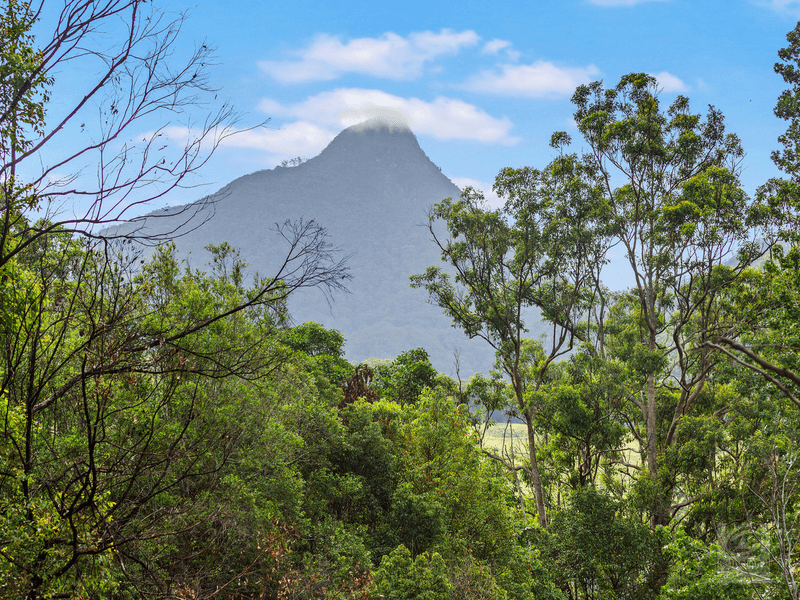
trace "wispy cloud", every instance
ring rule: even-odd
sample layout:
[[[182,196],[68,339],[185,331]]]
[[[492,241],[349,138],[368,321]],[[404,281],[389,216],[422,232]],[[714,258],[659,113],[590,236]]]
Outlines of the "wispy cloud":
[[[414,79],[420,75],[425,64],[439,57],[456,54],[463,48],[477,44],[481,38],[472,30],[456,32],[447,28],[437,32],[426,31],[412,33],[405,37],[389,32],[377,38],[360,38],[344,41],[338,37],[320,33],[309,46],[294,53],[295,59],[283,61],[262,61],[258,64],[262,70],[283,83],[332,80],[346,73],[358,73],[382,78],[402,80]]]
[[[306,121],[298,121],[279,127],[263,127],[229,132],[220,142],[221,147],[258,150],[270,155],[275,159],[299,156],[314,156],[323,150],[339,131],[335,129],[331,129]],[[169,126],[159,130],[159,135],[175,144],[182,144],[198,135],[196,130],[182,126]]]
[[[761,0],[756,2],[757,5],[764,6],[784,15],[796,16],[800,15],[800,0]]]
[[[457,187],[463,191],[466,187],[470,186],[477,190],[482,192],[485,200],[490,208],[501,208],[505,203],[492,189],[492,184],[480,181],[475,179],[464,177],[456,177],[450,179]]]
[[[669,1],[667,0],[587,0],[591,3],[600,6],[608,7],[625,6],[631,6],[648,2]]]
[[[322,127],[316,124],[305,121],[299,121],[275,128],[259,128],[241,132],[229,137],[223,142],[223,146],[255,149],[278,155],[304,156],[309,157],[318,154],[334,138],[338,131]]]
[[[483,54],[497,55],[502,50],[511,47],[512,43],[510,41],[498,39],[493,39],[485,44],[482,50]]]
[[[460,100],[440,96],[430,102],[415,98],[404,98],[378,90],[351,88],[343,88],[332,91],[323,92],[297,104],[285,105],[271,99],[264,99],[258,107],[270,116],[295,118],[322,126],[337,129],[357,123],[388,109],[402,114],[415,133],[429,135],[439,140],[459,139],[511,145],[519,140],[509,134],[514,124],[506,117],[496,118],[475,106]]]
[[[658,86],[667,92],[679,93],[686,92],[690,89],[680,78],[666,71],[662,71],[662,72],[650,74],[658,80]]]
[[[593,65],[575,68],[557,66],[553,63],[541,60],[529,65],[516,65],[506,64],[500,66],[500,71],[483,71],[471,77],[466,84],[466,88],[472,91],[502,95],[530,97],[535,98],[565,96],[572,94],[577,86],[587,83],[600,74],[599,69]]]
[[[520,52],[512,49],[512,42],[495,38],[495,39],[485,43],[481,51],[481,54],[498,56],[502,50],[507,55],[510,60],[514,61],[518,60],[520,56]]]

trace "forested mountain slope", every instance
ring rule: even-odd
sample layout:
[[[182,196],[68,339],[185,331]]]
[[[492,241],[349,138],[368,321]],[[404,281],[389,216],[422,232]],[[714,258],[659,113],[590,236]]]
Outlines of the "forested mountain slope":
[[[289,309],[295,323],[312,320],[343,332],[348,360],[359,361],[372,357],[389,358],[411,348],[426,347],[436,368],[453,373],[454,351],[459,348],[462,374],[489,370],[494,356],[484,343],[468,340],[462,332],[454,329],[438,307],[427,305],[425,292],[409,288],[409,276],[439,262],[439,251],[431,241],[427,225],[427,213],[434,203],[462,193],[422,151],[414,134],[406,127],[374,119],[342,131],[321,154],[295,167],[278,167],[241,177],[195,205],[160,210],[128,225],[122,231],[136,228],[148,233],[169,232],[193,215],[176,240],[180,256],[188,259],[191,267],[203,267],[210,257],[204,246],[227,242],[239,249],[251,272],[274,273],[276,258],[285,255],[285,242],[271,229],[287,220],[315,220],[329,231],[331,241],[348,259],[353,279],[346,284],[351,293],[337,295],[330,304],[319,290],[304,290],[291,297]]]

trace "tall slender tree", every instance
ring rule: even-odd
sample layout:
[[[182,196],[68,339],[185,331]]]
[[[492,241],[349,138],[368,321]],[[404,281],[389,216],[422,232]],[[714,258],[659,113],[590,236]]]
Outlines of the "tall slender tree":
[[[492,210],[485,205],[482,194],[468,187],[457,202],[447,199],[435,206],[430,216],[430,230],[441,251],[442,260],[454,273],[453,281],[447,269],[431,266],[425,273],[412,276],[412,286],[426,289],[431,299],[470,337],[481,337],[495,349],[499,365],[509,378],[515,402],[513,409],[525,420],[528,436],[531,480],[540,526],[547,527],[547,508],[539,470],[536,433],[532,411],[526,400],[528,386],[541,386],[548,365],[572,348],[578,326],[597,287],[595,265],[602,260],[602,236],[598,236],[602,223],[603,206],[593,171],[585,168],[574,155],[562,155],[542,171],[531,169],[505,169],[498,176],[494,188],[506,201],[504,208]],[[526,319],[534,318],[534,308],[553,325],[551,339],[533,378],[523,375],[523,340],[527,332]],[[451,238],[442,239],[433,225],[439,219],[446,221]],[[556,135],[551,143],[560,149],[570,141],[565,135]]]
[[[737,136],[725,133],[723,114],[711,106],[705,118],[690,112],[688,99],[680,95],[665,112],[661,110],[656,79],[646,74],[629,74],[614,88],[606,90],[600,82],[578,87],[573,97],[574,117],[589,149],[584,159],[599,173],[615,239],[624,251],[633,281],[632,293],[636,301],[631,317],[641,323],[640,349],[636,352],[637,368],[643,375],[643,389],[632,390],[628,399],[640,412],[643,426],[642,449],[649,478],[659,489],[651,513],[653,525],[669,521],[669,502],[675,482],[671,474],[661,478],[659,453],[674,445],[681,418],[689,412],[704,387],[716,360],[705,345],[718,313],[718,296],[762,250],[754,241],[750,217],[755,212],[739,184],[736,174],[743,152]],[[663,425],[659,421],[664,410],[658,392],[675,399]]]

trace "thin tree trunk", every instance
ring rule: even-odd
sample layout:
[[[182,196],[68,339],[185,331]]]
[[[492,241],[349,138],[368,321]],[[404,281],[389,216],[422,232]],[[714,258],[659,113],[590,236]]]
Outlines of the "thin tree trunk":
[[[511,456],[512,474],[513,472],[516,490],[519,495],[519,502],[524,526],[527,527],[528,524],[527,519],[527,515],[525,509],[525,504],[523,492],[518,473],[515,467],[515,449],[514,444],[515,444],[513,428],[512,427],[511,452]]]
[[[649,475],[654,479],[657,475],[657,432],[656,411],[655,388],[655,377],[653,373],[647,375],[647,389],[646,408],[647,462]]]
[[[528,438],[530,455],[532,482],[539,523],[541,527],[546,529],[548,525],[544,502],[544,496],[539,471],[536,450],[536,441],[530,414],[526,411],[525,416]]]

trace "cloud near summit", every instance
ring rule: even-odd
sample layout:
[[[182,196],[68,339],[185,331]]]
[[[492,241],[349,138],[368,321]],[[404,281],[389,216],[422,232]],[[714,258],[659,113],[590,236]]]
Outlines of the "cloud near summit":
[[[293,83],[333,80],[346,73],[354,73],[398,80],[407,80],[420,76],[425,64],[439,57],[456,54],[463,48],[477,44],[481,38],[472,30],[458,32],[448,29],[443,29],[438,32],[427,31],[410,33],[406,38],[389,31],[378,38],[358,38],[345,41],[338,37],[319,33],[306,48],[295,52],[296,58],[292,60],[259,62],[259,67],[280,82]]]
[[[285,105],[271,99],[264,99],[258,107],[268,115],[294,118],[336,130],[355,124],[366,119],[377,110],[388,109],[404,115],[413,131],[418,134],[428,135],[441,140],[469,140],[507,145],[514,145],[519,139],[510,135],[513,124],[507,117],[496,118],[477,107],[461,100],[440,96],[429,102],[415,97],[405,98],[374,89],[341,88],[320,93],[296,104]]]
[[[507,117],[496,118],[477,107],[457,99],[440,96],[429,102],[414,97],[404,98],[374,89],[343,88],[320,93],[296,104],[282,104],[272,99],[263,99],[258,108],[273,120],[284,124],[230,132],[220,142],[221,146],[231,148],[245,148],[264,152],[275,160],[298,156],[312,157],[320,153],[342,129],[377,116],[408,126],[417,134],[427,135],[440,140],[467,140],[511,146],[521,139],[510,134],[513,124]],[[182,143],[199,133],[180,126],[170,126],[160,130],[160,135],[174,143]]]

